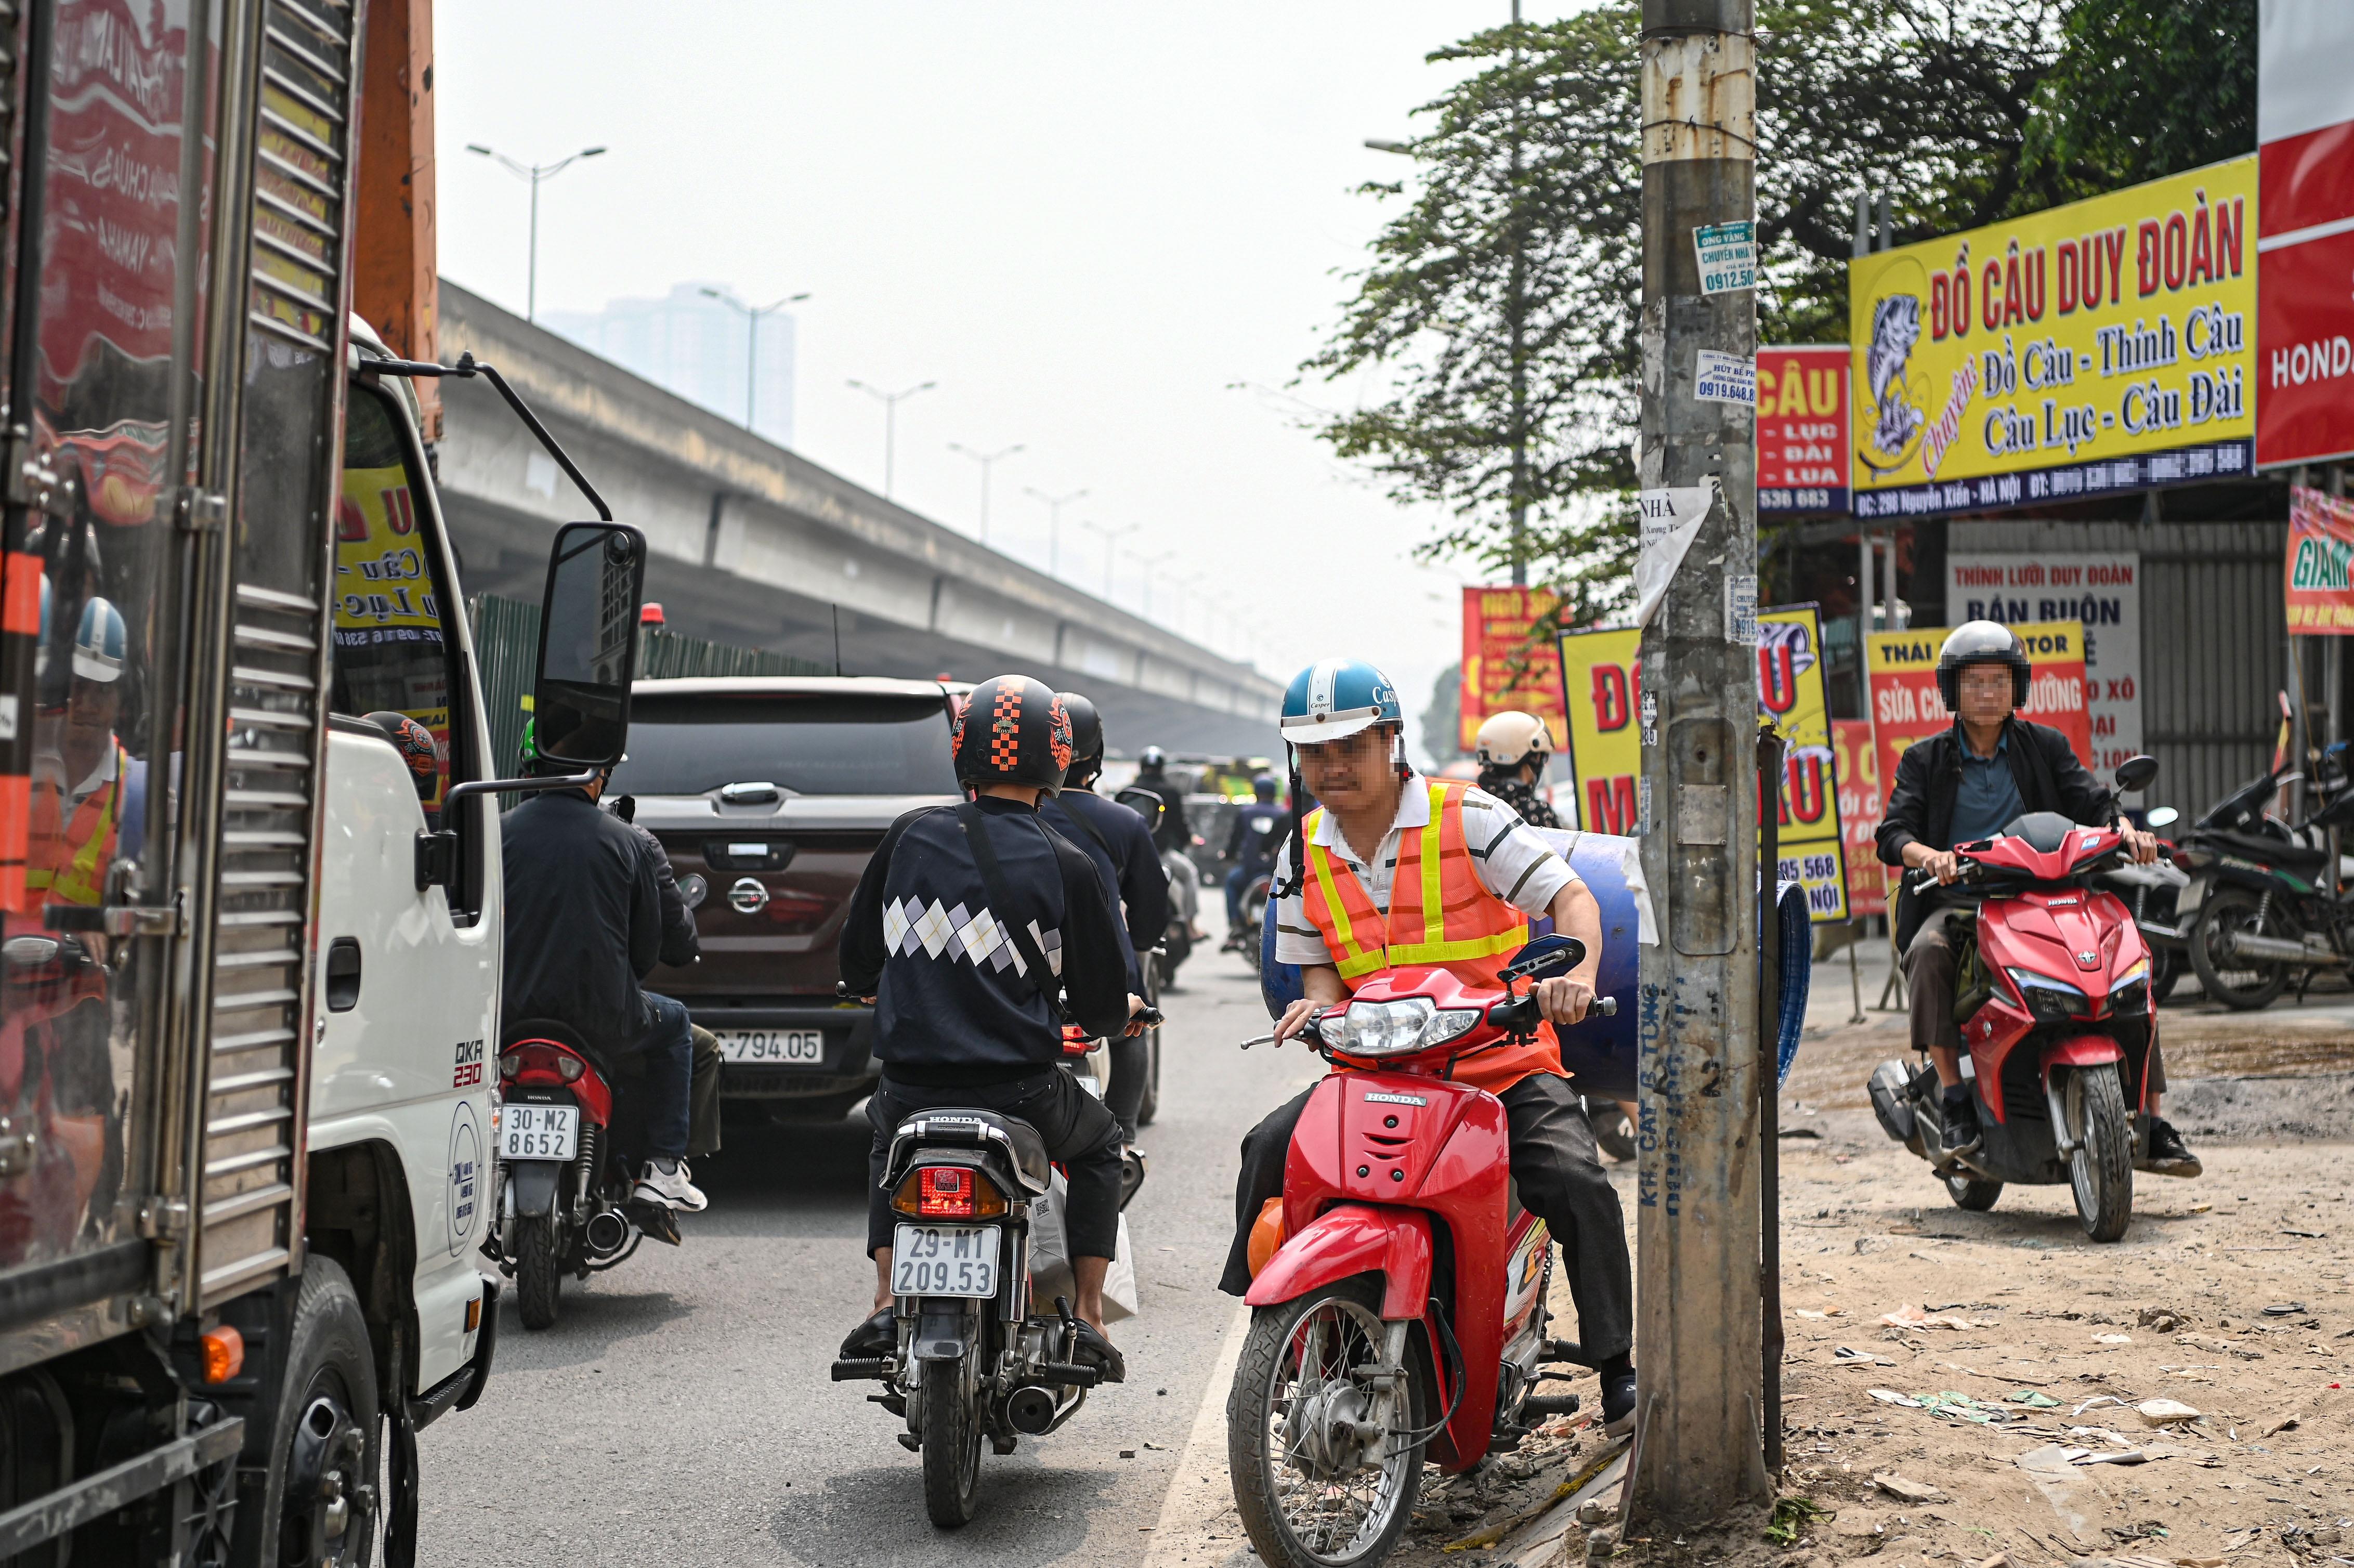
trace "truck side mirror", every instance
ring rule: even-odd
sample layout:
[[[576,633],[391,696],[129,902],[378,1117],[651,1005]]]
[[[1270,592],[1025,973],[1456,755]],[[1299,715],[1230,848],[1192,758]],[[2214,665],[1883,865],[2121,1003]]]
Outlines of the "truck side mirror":
[[[642,599],[645,545],[640,531],[626,524],[599,522],[566,524],[559,531],[550,555],[535,683],[532,735],[538,758],[549,762],[588,770],[620,761],[625,748]]]

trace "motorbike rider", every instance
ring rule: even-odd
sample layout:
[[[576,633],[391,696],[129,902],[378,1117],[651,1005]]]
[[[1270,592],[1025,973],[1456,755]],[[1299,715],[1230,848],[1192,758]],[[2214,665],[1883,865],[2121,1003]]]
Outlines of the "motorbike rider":
[[[1519,710],[1503,710],[1490,715],[1480,726],[1475,737],[1475,756],[1479,766],[1479,787],[1508,804],[1531,826],[1556,829],[1564,826],[1549,803],[1536,793],[1535,785],[1541,781],[1555,748],[1546,722],[1537,715]]]
[[[53,705],[45,700],[37,715],[30,793],[26,886],[45,903],[95,906],[101,903],[108,869],[122,853],[119,847],[127,824],[127,797],[134,793],[136,765],[116,734],[125,662],[125,624],[117,608],[102,596],[86,599],[77,623],[63,700]]]
[[[612,802],[611,814],[629,825],[639,838],[654,868],[661,907],[662,938],[658,960],[664,966],[678,967],[700,961],[700,939],[693,912],[679,886],[665,848],[652,832],[635,823],[635,798],[625,794]],[[685,1152],[688,1159],[699,1159],[718,1152],[721,1147],[720,1085],[723,1056],[715,1033],[691,1022],[691,1079],[689,1130]],[[673,1000],[649,991],[660,1002]]]
[[[1497,971],[1527,940],[1529,918],[1550,915],[1556,931],[1584,942],[1586,956],[1572,974],[1537,982],[1540,1012],[1557,1028],[1577,1024],[1591,1005],[1604,946],[1599,905],[1574,871],[1500,800],[1459,782],[1426,779],[1406,762],[1396,689],[1378,669],[1359,661],[1328,660],[1301,672],[1288,687],[1280,722],[1298,775],[1322,804],[1295,823],[1278,862],[1276,961],[1300,966],[1305,995],[1287,1008],[1273,1032],[1278,1045],[1303,1031],[1311,1012],[1344,1001],[1359,981],[1402,963],[1434,963],[1471,982],[1498,987]],[[1633,1288],[1621,1207],[1553,1039],[1466,1056],[1454,1076],[1499,1096],[1508,1115],[1511,1171],[1525,1206],[1542,1218],[1564,1249],[1584,1346],[1601,1375],[1606,1420],[1615,1432],[1632,1422],[1636,1383],[1631,1355]],[[1250,1287],[1248,1234],[1266,1202],[1279,1193],[1292,1133],[1313,1089],[1278,1107],[1245,1136],[1236,1195],[1236,1232],[1219,1288],[1241,1296]],[[1408,931],[1392,925],[1394,892],[1403,891],[1419,909],[1426,854],[1437,855],[1442,928],[1437,942],[1381,941]],[[1414,936],[1428,931],[1421,915],[1408,915]]]
[[[1941,1085],[1942,1152],[1950,1158],[1976,1149],[1983,1139],[1974,1096],[1960,1074],[1961,1034],[1954,1017],[1957,956],[1951,923],[1970,907],[1960,896],[1941,892],[1961,874],[1953,845],[1992,837],[2024,812],[2057,812],[2087,826],[2116,825],[2133,859],[2145,864],[2158,858],[2157,839],[2115,814],[2114,798],[2078,759],[2063,732],[2016,717],[2028,694],[2031,669],[2021,640],[2005,625],[1977,620],[1954,630],[1942,645],[1936,673],[1939,694],[1956,719],[1948,729],[1905,749],[1876,840],[1882,863],[1933,874],[1941,889],[1916,894],[1909,877],[1900,885],[1894,935],[1906,975],[1914,1046],[1930,1055]],[[2197,1175],[2200,1165],[2174,1128],[2157,1114],[2166,1082],[2155,1038],[2146,1056],[2152,1122],[2140,1169],[2166,1174]]]
[[[1236,810],[1220,858],[1234,863],[1224,882],[1229,932],[1225,946],[1232,951],[1244,940],[1242,906],[1245,893],[1255,879],[1272,871],[1286,829],[1287,813],[1278,801],[1279,782],[1270,774],[1262,773],[1253,778],[1254,800]]]
[[[1129,991],[1144,992],[1140,955],[1161,941],[1169,920],[1169,885],[1143,819],[1138,812],[1091,792],[1104,763],[1105,736],[1099,712],[1089,699],[1076,693],[1058,694],[1072,725],[1072,753],[1060,790],[1039,800],[1039,819],[1093,859],[1125,924],[1120,935]],[[1119,1034],[1109,1043],[1110,1075],[1105,1100],[1119,1122],[1124,1143],[1132,1150],[1138,1140],[1138,1119],[1150,1065],[1148,1046],[1140,1035]]]
[[[952,746],[956,776],[974,795],[964,806],[922,808],[898,818],[868,863],[848,910],[839,950],[845,991],[875,1003],[875,1053],[883,1073],[867,1106],[872,1129],[867,1249],[876,1263],[875,1312],[843,1342],[844,1360],[888,1356],[896,1345],[890,1283],[894,1218],[884,1184],[890,1139],[905,1118],[931,1108],[981,1107],[1029,1122],[1067,1174],[1067,1234],[1076,1283],[1079,1356],[1111,1382],[1124,1381],[1125,1364],[1103,1330],[1103,1287],[1117,1234],[1123,1148],[1117,1118],[1059,1068],[1064,1015],[1097,1038],[1142,1030],[1143,1000],[1129,991],[1118,918],[1095,861],[1039,821],[1038,800],[1059,789],[1072,758],[1072,730],[1064,701],[1035,679],[1006,674],[976,686],[957,720]],[[952,926],[948,910],[978,911]]]
[[[1198,873],[1190,855],[1194,838],[1186,813],[1184,791],[1166,774],[1167,756],[1159,746],[1148,746],[1140,755],[1135,785],[1160,796],[1165,808],[1152,835],[1172,885],[1172,906],[1191,941],[1199,941],[1205,936],[1198,922]]]
[[[698,1213],[708,1205],[685,1163],[693,1087],[692,1040],[687,1012],[681,1003],[640,989],[662,952],[664,934],[657,862],[633,826],[597,806],[611,771],[605,768],[586,786],[534,793],[500,821],[505,901],[503,1013],[508,1019],[545,1018],[569,1025],[595,1050],[619,1054],[645,1053],[646,1160],[631,1198]],[[528,727],[523,743],[526,768],[536,776],[572,772],[567,766],[539,758]]]

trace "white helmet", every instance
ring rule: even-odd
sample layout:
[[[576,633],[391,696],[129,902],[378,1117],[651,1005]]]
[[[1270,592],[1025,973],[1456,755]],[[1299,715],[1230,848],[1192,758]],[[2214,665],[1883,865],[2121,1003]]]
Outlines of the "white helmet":
[[[1554,746],[1547,726],[1542,718],[1526,711],[1508,710],[1491,715],[1477,731],[1475,748],[1476,759],[1482,768],[1513,768],[1533,759],[1541,764],[1553,753]]]

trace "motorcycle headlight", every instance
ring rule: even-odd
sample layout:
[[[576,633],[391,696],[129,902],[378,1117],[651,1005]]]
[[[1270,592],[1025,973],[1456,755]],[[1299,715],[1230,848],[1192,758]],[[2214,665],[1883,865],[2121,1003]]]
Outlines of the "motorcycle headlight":
[[[1437,1045],[1467,1033],[1480,1018],[1479,1009],[1439,1010],[1426,997],[1394,1001],[1352,1002],[1320,1025],[1325,1044],[1337,1052],[1353,1056],[1374,1057],[1400,1054]]]
[[[2091,1000],[2077,987],[2039,973],[2018,968],[2009,968],[2005,970],[2032,1016],[2040,1022],[2055,1022],[2087,1016],[2091,1010]]]
[[[2150,965],[2147,959],[2137,963],[2114,983],[2109,991],[2108,1003],[2111,1012],[2120,1014],[2140,1014],[2149,1011],[2149,989]]]

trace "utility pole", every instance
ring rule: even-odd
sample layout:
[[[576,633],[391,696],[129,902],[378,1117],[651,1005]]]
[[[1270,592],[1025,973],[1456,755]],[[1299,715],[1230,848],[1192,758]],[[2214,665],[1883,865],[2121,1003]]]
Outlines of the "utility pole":
[[[896,414],[898,404],[905,399],[937,387],[937,382],[928,380],[896,392],[886,392],[854,378],[846,383],[852,388],[862,390],[883,403],[886,409],[885,499],[892,498],[895,479],[896,451]]]
[[[1643,280],[1640,476],[1647,541],[1661,522],[1703,518],[1642,638],[1641,861],[1659,912],[1660,945],[1641,949],[1638,1028],[1641,1098],[1638,1275],[1638,1421],[1627,1494],[1629,1523],[1673,1528],[1724,1517],[1771,1497],[1763,1452],[1761,1226],[1756,1121],[1760,1081],[1755,634],[1755,291],[1716,276],[1705,292],[1695,231],[1755,223],[1754,0],[1641,0]]]
[[[1104,600],[1108,605],[1113,599],[1115,576],[1114,572],[1118,543],[1122,538],[1140,530],[1140,524],[1129,524],[1115,528],[1083,521],[1079,525],[1104,539],[1106,551]]]
[[[723,290],[706,286],[700,290],[704,295],[713,298],[747,317],[748,324],[746,412],[743,423],[748,431],[754,429],[757,390],[757,352],[760,320],[790,304],[805,301],[811,297],[808,291],[791,294],[765,306],[753,307]]]
[[[1528,507],[1530,418],[1527,366],[1527,219],[1522,185],[1523,147],[1521,94],[1512,94],[1510,153],[1511,200],[1507,219],[1511,227],[1511,254],[1506,310],[1509,342],[1511,471],[1510,503],[1511,583],[1515,588],[1527,586],[1526,525]],[[1513,0],[1511,10],[1515,77],[1519,75],[1522,16],[1520,0]]]
[[[986,546],[988,540],[989,518],[991,469],[996,461],[1026,450],[1023,444],[1014,444],[987,453],[955,442],[949,442],[949,450],[966,456],[978,463],[981,471],[981,501],[979,517],[979,541]]]
[[[1050,514],[1050,576],[1059,577],[1059,515],[1063,506],[1087,495],[1089,492],[1083,488],[1058,496],[1051,495],[1034,487],[1025,486],[1023,493],[1038,500],[1047,506]]]

